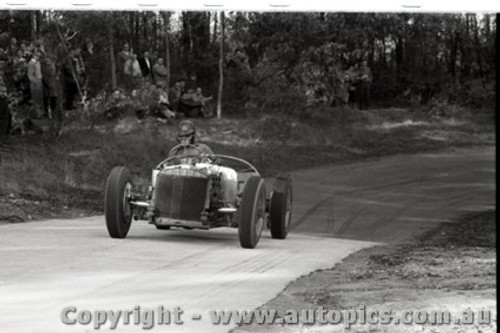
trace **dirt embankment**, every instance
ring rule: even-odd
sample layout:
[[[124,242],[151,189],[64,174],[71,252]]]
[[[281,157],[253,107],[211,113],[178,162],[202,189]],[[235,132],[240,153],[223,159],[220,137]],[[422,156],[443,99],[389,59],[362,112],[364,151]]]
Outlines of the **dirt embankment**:
[[[479,310],[491,310],[491,320],[489,324],[466,324],[432,325],[428,324],[394,325],[355,324],[346,331],[343,324],[310,326],[290,325],[286,326],[270,325],[252,325],[239,327],[235,332],[347,332],[355,333],[368,332],[424,332],[428,333],[459,332],[481,333],[496,332],[496,211],[485,212],[467,215],[455,223],[447,223],[429,231],[411,243],[407,244],[376,246],[354,253],[332,269],[312,273],[293,282],[278,296],[262,307],[283,312],[289,309],[314,309],[321,306],[325,309],[357,309],[363,305],[369,310],[416,311],[450,311],[453,319],[460,317],[465,310],[472,310],[476,315]]]

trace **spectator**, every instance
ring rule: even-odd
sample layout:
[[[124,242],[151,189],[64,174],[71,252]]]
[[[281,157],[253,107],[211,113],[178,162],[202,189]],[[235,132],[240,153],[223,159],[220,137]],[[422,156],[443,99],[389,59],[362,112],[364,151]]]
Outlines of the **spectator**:
[[[7,51],[10,60],[11,60],[16,57],[17,53],[19,48],[17,44],[17,40],[16,38],[12,38],[10,42],[10,45]]]
[[[64,108],[66,110],[71,110],[75,108],[74,101],[77,94],[79,94],[81,89],[84,82],[85,69],[82,58],[81,59],[80,48],[75,48],[77,49],[70,50],[69,54],[63,66],[64,88],[64,99],[65,103]]]
[[[198,87],[195,92],[193,96],[193,99],[198,102],[201,104],[199,105],[205,105],[208,101],[212,100],[212,96],[206,97],[204,97],[202,92],[202,88]]]
[[[360,90],[360,100],[359,109],[368,109],[369,107],[370,93],[370,89],[371,83],[373,79],[371,70],[367,65],[367,61],[363,61],[359,70]]]
[[[55,62],[47,55],[41,56],[41,65],[43,88],[44,108],[45,114],[51,118],[62,121],[61,112],[57,108],[57,100],[59,95],[58,88],[58,79],[55,66]]]
[[[183,113],[189,117],[197,117],[201,113],[205,116],[209,116],[210,110],[205,104],[213,98],[211,96],[207,98],[203,96],[201,88],[197,88],[196,91],[192,89],[188,89],[186,93],[181,96],[178,107],[179,112]]]
[[[136,54],[132,54],[129,58],[125,63],[125,68],[124,72],[126,76],[126,84],[130,90],[135,89],[141,86],[142,80],[142,73],[139,62],[138,62]]]
[[[124,77],[125,65],[126,61],[130,58],[131,54],[129,45],[128,43],[124,43],[122,50],[117,54],[116,61],[116,67],[117,79],[119,83],[123,83]]]
[[[247,55],[240,49],[236,49],[233,55],[229,60],[229,67],[233,68],[237,71],[238,75],[241,79],[241,82],[247,85],[253,83],[253,74],[249,64],[249,60]]]
[[[94,45],[92,41],[88,38],[86,38],[82,48],[82,57],[86,60],[91,57],[94,53],[93,51]]]
[[[27,61],[24,57],[22,49],[18,49],[17,56],[13,59],[12,63],[13,69],[12,67],[13,75],[12,77],[14,86],[16,91],[20,93],[24,100],[27,101],[29,97],[29,81],[27,75]]]
[[[96,76],[98,76],[97,72],[99,70],[92,61],[94,56],[94,45],[92,41],[87,37],[81,47],[81,63],[85,66],[84,81],[84,89],[88,89],[89,86],[96,83],[95,80]],[[87,64],[91,64],[91,66],[86,66]]]
[[[20,44],[20,48],[22,52],[24,58],[25,58],[28,62],[31,57],[31,53],[28,48],[25,41]]]
[[[208,117],[212,116],[212,110],[210,106],[207,102],[211,101],[213,97],[212,96],[206,97],[204,97],[202,92],[202,88],[198,87],[195,92],[193,98],[194,101],[200,104],[200,110],[202,114],[204,117]]]
[[[158,85],[157,88],[159,98],[158,99],[156,110],[156,114],[161,117],[168,119],[175,118],[175,112],[173,112],[170,108],[171,106],[168,99],[168,95],[164,89],[163,88],[163,87]]]
[[[0,48],[0,67],[2,71],[4,71],[7,64],[8,64],[9,60],[8,54],[7,51],[2,48]]]
[[[158,95],[155,99],[156,91],[155,93],[156,88],[153,83],[147,82],[136,92],[135,97],[133,93],[133,96],[135,101],[134,105],[136,114],[137,114],[138,118],[142,119],[145,115],[153,113],[156,106]]]
[[[169,96],[170,104],[173,110],[176,111],[178,110],[178,105],[181,97],[184,92],[185,83],[184,79],[181,79],[176,82],[174,86],[170,89],[169,94]]]
[[[138,59],[142,74],[143,77],[147,79],[150,79],[151,77],[151,62],[149,54],[149,51],[144,51],[143,55],[144,56]]]
[[[186,83],[186,90],[191,90],[194,92],[198,86],[197,79],[197,75],[194,73],[192,73],[189,77]]]
[[[11,117],[9,107],[9,101],[7,95],[7,88],[3,76],[3,72],[0,72],[0,140],[8,136],[10,129],[11,121]]]
[[[156,63],[153,67],[152,69],[153,75],[155,79],[155,83],[158,87],[158,85],[162,87],[162,89],[166,87],[167,81],[168,72],[165,66],[164,65],[163,58],[158,58],[157,62]]]
[[[37,115],[41,116],[43,113],[43,95],[42,76],[41,67],[39,59],[39,55],[37,51],[35,51],[32,57],[27,66],[27,73],[30,84],[30,92],[32,104],[36,111]]]
[[[74,51],[73,54],[74,55],[72,60],[74,64],[74,68],[77,75],[77,78],[79,83],[82,88],[85,84],[86,78],[86,71],[84,62],[81,53],[81,49],[77,47]]]
[[[19,63],[25,63],[26,65],[26,58],[25,58],[22,50],[20,49],[18,49],[15,56],[11,59],[13,65],[15,66]]]
[[[350,78],[349,99],[351,106],[355,107],[355,108],[359,106],[360,102],[360,96],[361,84],[359,72],[359,64],[356,64],[353,66],[348,70]]]

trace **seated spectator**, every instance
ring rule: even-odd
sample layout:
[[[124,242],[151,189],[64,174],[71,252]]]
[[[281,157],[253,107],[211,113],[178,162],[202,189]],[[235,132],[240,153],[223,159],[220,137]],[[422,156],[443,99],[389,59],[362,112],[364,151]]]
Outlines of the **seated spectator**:
[[[146,83],[143,88],[133,92],[132,96],[134,100],[133,106],[138,117],[142,118],[148,114],[162,119],[168,119],[175,118],[176,114],[170,109],[170,105],[167,94],[162,88],[151,83]]]
[[[207,102],[211,100],[212,96],[208,97],[204,97],[202,93],[202,89],[198,87],[196,91],[192,89],[188,89],[188,91],[182,95],[179,101],[178,111],[183,112],[186,116],[191,117],[196,117],[200,115],[200,113],[206,116],[211,115],[210,109],[207,105]]]
[[[165,66],[164,65],[163,58],[158,58],[157,63],[153,66],[152,70],[155,81],[156,86],[160,85],[163,89],[166,85],[168,73],[168,72]]]
[[[175,118],[176,114],[169,108],[171,107],[168,99],[168,95],[161,85],[157,85],[158,100],[155,112],[156,110],[156,115],[168,119]]]
[[[178,105],[181,97],[184,91],[185,81],[182,79],[176,82],[174,86],[170,89],[169,94],[169,98],[171,106],[174,111],[178,111]]]

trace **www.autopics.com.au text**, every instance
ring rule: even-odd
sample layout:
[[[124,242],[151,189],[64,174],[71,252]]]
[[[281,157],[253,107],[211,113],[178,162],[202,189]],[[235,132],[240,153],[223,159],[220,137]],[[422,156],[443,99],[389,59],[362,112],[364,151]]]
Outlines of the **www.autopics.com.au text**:
[[[459,324],[463,325],[482,324],[489,324],[492,320],[490,311],[474,311],[467,309],[458,315],[454,315],[448,311],[416,311],[404,310],[400,311],[384,310],[368,310],[364,305],[356,309],[344,310],[328,310],[320,306],[316,309],[296,310],[289,310],[279,313],[275,310],[263,310],[241,311],[229,310],[209,311],[208,315],[211,325],[227,325],[256,324],[260,325],[271,324],[318,324],[343,325],[348,328],[355,324],[367,325],[423,325],[427,324],[436,325],[446,325]],[[124,325],[131,325],[140,326],[144,329],[150,329],[157,325],[183,325],[186,319],[197,321],[201,320],[203,315],[198,313],[186,314],[182,308],[178,307],[171,309],[161,306],[154,308],[143,308],[136,306],[127,310],[98,310],[78,309],[74,306],[68,306],[63,309],[60,316],[62,323],[69,325],[92,325],[95,330],[109,323],[111,329],[115,329],[120,322]]]

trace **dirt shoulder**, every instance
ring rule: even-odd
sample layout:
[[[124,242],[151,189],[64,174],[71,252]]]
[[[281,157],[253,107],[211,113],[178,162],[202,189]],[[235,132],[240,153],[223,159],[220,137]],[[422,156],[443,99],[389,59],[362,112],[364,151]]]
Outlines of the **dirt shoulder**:
[[[240,327],[233,332],[431,332],[472,332],[477,333],[496,332],[496,215],[495,210],[463,216],[457,223],[445,223],[427,232],[411,243],[384,245],[366,249],[353,254],[330,270],[314,272],[291,283],[282,293],[261,308],[268,309],[275,309],[284,314],[286,310],[316,309],[321,306],[325,309],[357,309],[363,305],[369,310],[416,311],[450,311],[454,319],[466,311],[490,310],[492,315],[490,324],[410,325],[385,325],[355,324],[346,331],[344,325],[266,325],[250,325]]]

